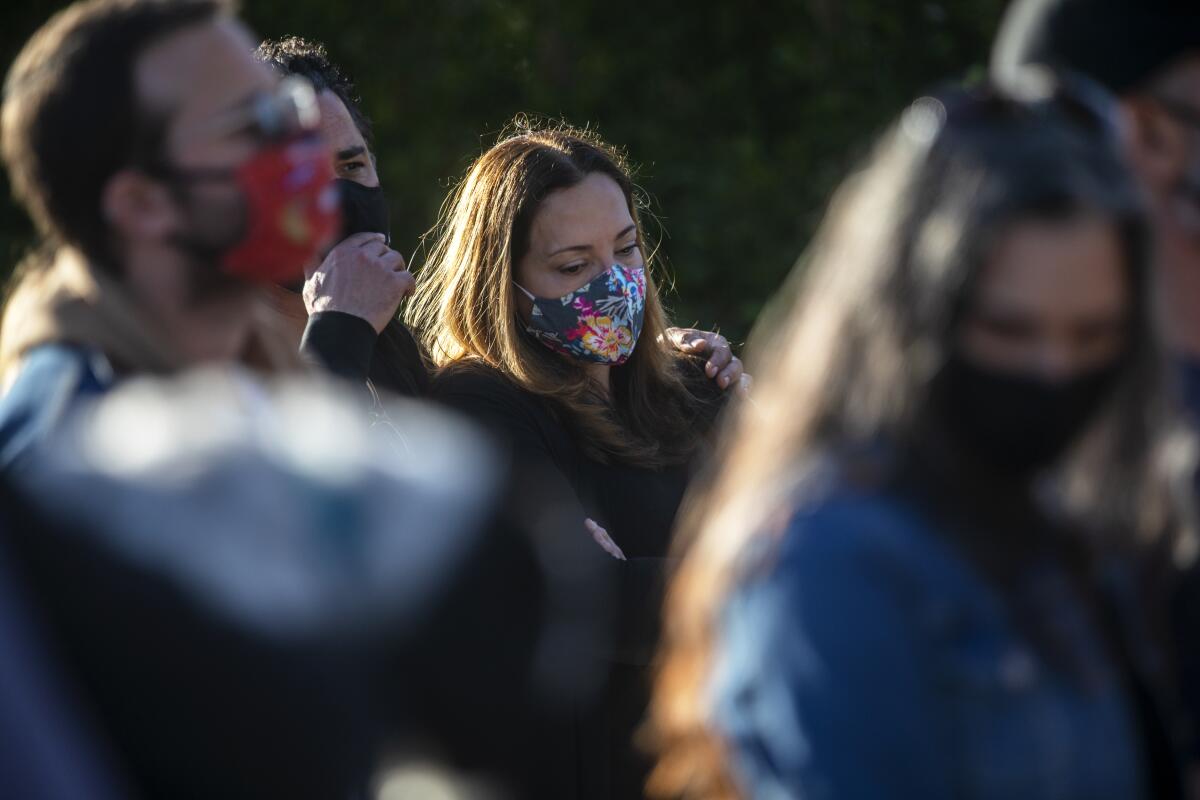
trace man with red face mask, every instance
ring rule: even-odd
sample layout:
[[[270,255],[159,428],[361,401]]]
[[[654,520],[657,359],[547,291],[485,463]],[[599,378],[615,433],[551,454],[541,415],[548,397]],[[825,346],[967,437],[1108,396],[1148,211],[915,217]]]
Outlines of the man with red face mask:
[[[260,284],[291,279],[338,229],[327,149],[311,137],[317,123],[315,99],[308,85],[284,83],[250,56],[252,37],[223,0],[88,0],[56,14],[26,45],[8,73],[0,113],[1,154],[17,198],[33,219],[45,245],[27,266],[5,313],[2,330],[6,391],[0,402],[0,476],[0,570],[5,587],[0,616],[0,651],[4,652],[0,697],[0,794],[13,797],[236,796],[338,797],[362,782],[368,736],[353,703],[310,702],[296,683],[311,673],[336,694],[352,684],[348,667],[324,668],[330,636],[314,628],[310,647],[284,646],[247,628],[248,615],[220,615],[194,597],[200,584],[179,575],[230,576],[232,563],[255,575],[278,569],[288,560],[261,550],[265,536],[302,543],[302,525],[251,513],[233,496],[200,504],[233,515],[239,524],[210,524],[203,533],[237,532],[223,551],[230,560],[212,568],[184,548],[162,549],[162,533],[196,525],[202,515],[174,504],[152,538],[158,556],[128,555],[132,524],[62,524],[33,509],[35,498],[49,507],[79,507],[61,494],[68,481],[32,478],[43,441],[64,433],[69,412],[131,376],[179,372],[195,365],[246,360],[274,370],[295,358],[255,317]],[[154,486],[144,475],[123,485],[147,493],[131,502],[102,489],[92,495],[110,508],[124,508],[140,519],[152,519]],[[141,420],[177,403],[152,404],[104,467],[146,440]],[[269,460],[240,481],[253,492],[270,481]],[[170,444],[195,459],[204,451],[175,436]],[[184,480],[176,484],[181,496],[204,494]],[[101,618],[75,625],[76,615],[96,612]],[[81,466],[86,460],[76,448],[67,460]],[[144,724],[161,710],[167,723]],[[218,590],[208,600],[234,596]],[[210,421],[192,413],[201,429]]]
[[[6,391],[0,402],[0,465],[8,465],[51,430],[79,398],[103,392],[125,375],[171,372],[203,363],[239,360],[274,371],[296,363],[294,349],[261,318],[260,286],[295,280],[338,231],[339,219],[330,155],[315,135],[320,115],[311,86],[301,81],[284,81],[252,56],[253,39],[221,0],[114,4],[96,0],[67,8],[33,37],[14,63],[6,80],[2,118],[3,159],[17,198],[31,216],[44,243],[39,255],[29,260],[6,309],[0,334],[0,374]]]

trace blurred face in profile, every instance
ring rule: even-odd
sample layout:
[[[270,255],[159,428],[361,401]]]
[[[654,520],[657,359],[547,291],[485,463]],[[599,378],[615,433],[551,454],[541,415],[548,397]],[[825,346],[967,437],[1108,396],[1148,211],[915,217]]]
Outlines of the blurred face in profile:
[[[252,320],[253,292],[248,283],[224,279],[212,265],[192,263],[196,258],[184,256],[174,243],[184,238],[194,241],[225,241],[236,238],[244,223],[244,197],[234,180],[188,181],[185,201],[161,179],[144,177],[134,170],[124,170],[109,183],[104,200],[107,219],[119,233],[126,252],[125,274],[128,282],[188,359],[196,361],[232,359],[244,344]],[[276,90],[278,78],[252,56],[253,41],[247,29],[233,18],[220,18],[210,23],[195,25],[165,37],[148,48],[135,63],[134,79],[142,109],[165,119],[162,159],[180,172],[230,173],[262,149],[264,141],[251,121],[256,101]]]
[[[1131,163],[1146,190],[1157,239],[1156,245],[1162,308],[1165,313],[1166,333],[1174,346],[1200,355],[1200,188],[1200,55],[1193,55],[1176,62],[1147,87],[1122,99],[1122,105],[1133,123],[1127,143]]]
[[[1120,241],[1111,223],[1097,218],[1085,217],[1064,221],[1030,221],[1017,223],[1000,240],[979,275],[974,300],[962,322],[959,344],[961,354],[980,366],[999,371],[1026,374],[1053,381],[1062,380],[1108,365],[1121,356],[1126,343],[1126,325],[1131,303]]]
[[[270,70],[255,60],[247,48],[253,41],[247,29],[236,20],[224,18],[209,24],[194,26],[149,48],[137,63],[135,77],[143,107],[167,115],[164,155],[174,165],[183,169],[217,170],[237,168],[264,146],[251,122],[255,100],[273,91],[279,80]],[[198,195],[224,199],[235,198],[240,190],[230,181],[211,181],[192,187]]]
[[[320,113],[320,132],[334,154],[334,171],[337,178],[353,181],[369,188],[379,187],[380,183],[373,157],[362,134],[344,103],[335,93],[326,89],[317,94]]]
[[[528,251],[515,266],[515,281],[538,298],[558,298],[580,288],[616,264],[632,268],[644,267],[644,259],[638,244],[638,232],[623,191],[613,179],[601,173],[592,173],[575,186],[555,191],[546,197],[531,222]],[[524,294],[516,292],[517,299],[524,314],[530,314],[532,303]]]

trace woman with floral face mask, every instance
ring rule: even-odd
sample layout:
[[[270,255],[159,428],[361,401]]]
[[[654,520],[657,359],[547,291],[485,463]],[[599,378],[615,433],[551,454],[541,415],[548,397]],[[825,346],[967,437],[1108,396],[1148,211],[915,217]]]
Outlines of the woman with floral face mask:
[[[870,163],[841,189],[809,255],[799,298],[763,328],[764,378],[755,411],[730,426],[714,480],[685,522],[690,544],[670,594],[654,719],[664,754],[653,780],[656,797],[876,798],[882,800],[1169,798],[1181,795],[1173,688],[1155,632],[1163,619],[1152,576],[1179,518],[1172,498],[1187,488],[1186,471],[1170,468],[1161,356],[1152,321],[1147,226],[1100,98],[1057,92],[1037,100],[1018,100],[984,89],[921,99],[907,110]]]
[[[681,498],[721,404],[718,388],[705,379],[703,361],[684,356],[662,339],[667,323],[648,261],[631,180],[620,157],[592,135],[561,129],[524,132],[504,140],[477,159],[451,199],[408,315],[414,330],[429,332],[423,343],[440,369],[433,394],[482,421],[512,447],[514,512],[530,520],[556,518],[556,536],[595,538],[594,558],[603,559],[617,589],[615,645],[607,655],[607,686],[599,701],[579,710],[575,729],[548,737],[553,754],[535,746],[543,773],[539,796],[639,797],[647,766],[632,740],[644,712],[648,686],[645,666],[653,650],[670,533]]]

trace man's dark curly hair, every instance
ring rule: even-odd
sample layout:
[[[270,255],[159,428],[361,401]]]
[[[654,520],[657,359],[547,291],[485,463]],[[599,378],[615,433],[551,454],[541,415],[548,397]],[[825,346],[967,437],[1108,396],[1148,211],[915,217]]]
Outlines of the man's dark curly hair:
[[[343,102],[356,126],[373,152],[374,147],[370,121],[360,108],[360,100],[353,82],[330,58],[324,44],[309,41],[296,35],[273,40],[265,40],[257,48],[255,54],[259,60],[270,65],[285,76],[298,75],[309,80],[316,91],[329,90]]]

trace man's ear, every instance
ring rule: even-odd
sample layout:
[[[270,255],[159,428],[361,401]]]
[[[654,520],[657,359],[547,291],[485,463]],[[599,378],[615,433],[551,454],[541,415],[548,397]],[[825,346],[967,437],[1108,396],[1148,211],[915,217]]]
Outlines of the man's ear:
[[[1133,165],[1143,179],[1154,189],[1171,187],[1189,166],[1188,132],[1151,98],[1135,96],[1121,100],[1122,115],[1126,122],[1126,143]]]
[[[123,169],[114,174],[105,185],[101,198],[101,210],[107,223],[122,239],[129,240],[162,239],[178,228],[179,220],[178,206],[166,185],[137,170]]]

